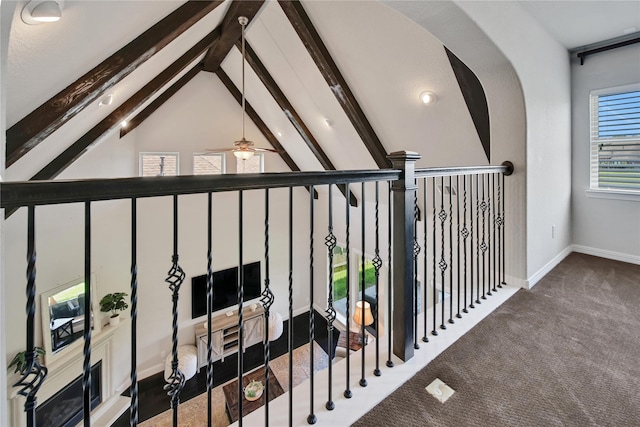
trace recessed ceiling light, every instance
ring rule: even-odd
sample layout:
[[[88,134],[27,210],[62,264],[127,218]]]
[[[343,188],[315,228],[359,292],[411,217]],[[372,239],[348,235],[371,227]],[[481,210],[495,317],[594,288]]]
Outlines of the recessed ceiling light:
[[[113,94],[109,94],[101,100],[99,104],[99,106],[107,106],[112,104],[114,95]]]
[[[24,22],[31,25],[36,25],[44,23],[56,22],[62,17],[62,9],[64,4],[64,0],[32,0],[27,2],[23,8],[21,13],[21,17]]]
[[[128,123],[126,120],[123,120],[121,123],[121,127],[123,128],[127,128],[126,127]]]
[[[326,117],[324,121],[326,125],[326,126],[330,128],[333,126],[333,122],[329,119],[327,118]]]
[[[420,99],[423,104],[427,105],[435,103],[437,99],[436,95],[433,92],[429,91],[425,91],[420,94]]]
[[[278,137],[282,137],[283,134],[281,133],[283,132],[277,131],[277,133]]]

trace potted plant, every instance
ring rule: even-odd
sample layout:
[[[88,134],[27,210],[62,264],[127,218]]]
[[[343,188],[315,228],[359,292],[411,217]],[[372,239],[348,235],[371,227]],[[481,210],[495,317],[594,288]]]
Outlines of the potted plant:
[[[100,301],[100,310],[103,312],[111,312],[110,321],[110,325],[114,326],[118,324],[120,319],[118,312],[127,308],[128,308],[128,304],[126,303],[125,298],[128,294],[121,292],[106,294]]]
[[[16,354],[9,364],[7,370],[15,366],[14,374],[22,371],[26,364],[26,351],[21,351]],[[34,347],[36,359],[38,359],[45,354],[45,350],[40,347]]]

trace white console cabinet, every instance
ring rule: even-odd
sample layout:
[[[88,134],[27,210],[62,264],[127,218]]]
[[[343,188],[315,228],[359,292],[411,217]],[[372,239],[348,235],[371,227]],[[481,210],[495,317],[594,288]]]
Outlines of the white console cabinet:
[[[223,360],[227,356],[236,353],[239,347],[239,329],[237,311],[234,311],[232,316],[227,316],[227,314],[217,315],[212,318],[212,361]],[[264,311],[262,306],[258,305],[253,311],[250,306],[244,308],[243,313],[243,344],[242,348],[245,349],[257,343],[263,342],[264,326]],[[195,333],[198,352],[198,369],[207,365],[207,344],[208,338],[207,329],[203,323],[199,323],[195,329]]]

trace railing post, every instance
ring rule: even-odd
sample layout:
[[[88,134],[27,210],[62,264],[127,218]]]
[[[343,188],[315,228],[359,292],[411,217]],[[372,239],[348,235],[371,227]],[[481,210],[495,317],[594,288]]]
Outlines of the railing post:
[[[392,267],[393,281],[393,353],[404,361],[411,359],[414,353],[413,340],[413,311],[414,251],[415,230],[414,215],[414,200],[417,189],[414,172],[415,168],[415,162],[421,157],[418,153],[406,151],[392,152],[388,157],[395,169],[399,169],[403,171],[400,178],[392,183],[393,201],[393,263]]]

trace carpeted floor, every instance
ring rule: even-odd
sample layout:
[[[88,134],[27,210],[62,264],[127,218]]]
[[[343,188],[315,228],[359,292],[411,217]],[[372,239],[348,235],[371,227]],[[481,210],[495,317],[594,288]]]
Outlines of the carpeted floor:
[[[640,426],[640,266],[574,253],[566,258],[530,291],[521,290],[366,415],[356,422],[355,426],[581,426]],[[455,390],[455,394],[445,403],[440,403],[423,389],[438,377]]]

